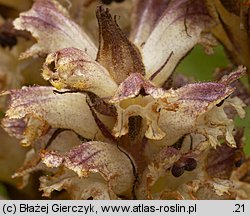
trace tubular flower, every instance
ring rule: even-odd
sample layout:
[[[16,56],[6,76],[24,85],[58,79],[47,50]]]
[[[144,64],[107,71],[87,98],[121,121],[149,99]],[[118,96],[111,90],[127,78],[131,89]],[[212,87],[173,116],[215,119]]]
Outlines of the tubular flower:
[[[137,1],[132,15],[133,19],[130,36],[126,35],[117,23],[117,16],[113,17],[105,6],[97,6],[96,13],[99,29],[99,47],[85,31],[71,19],[67,10],[55,0],[37,0],[29,11],[21,13],[14,23],[16,29],[29,31],[37,42],[21,55],[21,59],[37,55],[46,57],[42,70],[42,77],[51,83],[53,87],[45,86],[24,87],[20,89],[6,91],[2,94],[9,95],[9,104],[6,115],[2,121],[2,126],[8,134],[21,140],[22,145],[31,147],[23,165],[12,177],[22,177],[24,187],[28,182],[29,176],[34,172],[40,170],[42,174],[40,178],[40,190],[44,196],[50,196],[54,190],[60,191],[65,189],[72,199],[223,199],[250,198],[250,191],[244,191],[244,184],[249,185],[239,176],[236,164],[243,157],[242,136],[237,133],[233,120],[235,113],[244,118],[244,102],[237,96],[231,97],[235,89],[232,84],[245,73],[246,69],[242,66],[215,82],[181,83],[179,88],[164,88],[178,63],[197,44],[201,44],[207,53],[211,53],[217,41],[209,31],[216,23],[211,15],[206,1],[195,1],[183,0],[167,1],[157,0],[157,5],[151,0]],[[226,170],[226,174],[220,174],[223,166]],[[243,170],[249,170],[248,161]]]

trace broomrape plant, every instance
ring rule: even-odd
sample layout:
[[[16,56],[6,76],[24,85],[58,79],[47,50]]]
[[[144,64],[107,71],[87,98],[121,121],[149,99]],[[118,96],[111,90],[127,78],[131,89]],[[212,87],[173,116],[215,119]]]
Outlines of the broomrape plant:
[[[44,60],[41,76],[53,86],[35,86],[12,89],[10,83],[1,96],[8,95],[8,106],[2,122],[3,129],[10,135],[20,140],[22,146],[29,147],[24,164],[11,177],[22,177],[21,188],[28,184],[33,173],[39,173],[40,189],[43,196],[50,197],[53,191],[67,191],[67,196],[73,199],[250,199],[250,159],[246,157],[243,151],[243,130],[235,127],[233,119],[237,115],[244,119],[245,114],[244,107],[250,104],[249,90],[238,79],[246,73],[249,75],[250,50],[249,45],[249,9],[246,1],[200,0],[157,0],[125,1],[121,3],[112,3],[109,10],[105,5],[96,5],[96,15],[98,22],[99,38],[96,42],[94,20],[93,16],[84,16],[83,24],[78,24],[71,18],[68,10],[55,0],[36,0],[28,11],[20,13],[18,18],[13,21],[15,36],[25,36],[28,41],[32,40],[31,34],[36,41],[31,47],[20,55],[21,59],[32,58],[21,62],[37,61],[37,57]],[[217,71],[216,82],[192,82],[183,76],[174,74],[175,68],[197,43],[202,45],[207,54],[213,54],[213,48],[219,42],[224,46],[233,66]],[[85,5],[85,14],[97,3],[90,1],[80,1]],[[126,18],[110,15],[117,7],[126,14]],[[13,47],[23,46],[14,40]],[[4,74],[9,80],[13,73]],[[78,0],[71,4],[80,4]],[[128,18],[131,14],[131,24]],[[123,27],[119,28],[118,21]],[[36,70],[41,70],[37,65]]]

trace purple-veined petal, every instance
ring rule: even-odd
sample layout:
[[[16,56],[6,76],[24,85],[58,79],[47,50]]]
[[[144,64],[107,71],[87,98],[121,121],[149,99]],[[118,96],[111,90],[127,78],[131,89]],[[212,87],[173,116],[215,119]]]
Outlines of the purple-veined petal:
[[[8,128],[16,124],[14,120],[18,122],[20,119],[24,119],[26,126],[22,143],[29,145],[36,139],[46,133],[49,127],[71,129],[85,138],[92,139],[99,136],[101,132],[99,130],[97,126],[86,102],[86,95],[79,93],[71,93],[59,94],[52,91],[56,90],[52,87],[24,87],[20,90],[11,90],[7,92],[10,96],[10,104],[6,114],[7,120],[3,120],[3,125],[8,132]]]
[[[215,39],[210,35],[202,32],[211,25],[211,18],[208,12],[204,1],[197,0],[193,1],[185,0],[176,0],[174,1],[170,1],[166,9],[161,17],[158,21],[148,38],[142,45],[140,48],[146,72],[146,78],[154,82],[158,86],[162,86],[165,81],[166,81],[181,59],[198,43],[204,44],[207,51],[212,52],[211,46],[215,44]]]
[[[45,164],[49,167],[56,167],[63,166],[77,173],[79,177],[87,178],[90,173],[98,173],[107,181],[109,186],[116,194],[131,195],[132,190],[134,181],[133,167],[131,161],[126,154],[119,149],[114,145],[102,142],[93,141],[84,143],[79,146],[74,148],[65,154],[63,155],[59,154],[55,152],[46,152],[42,153],[42,159]]]
[[[189,84],[181,88],[176,90],[178,97],[177,107],[176,111],[162,110],[159,120],[159,125],[165,133],[165,137],[162,141],[170,144],[175,142],[183,135],[191,132],[195,132],[200,133],[209,138],[211,145],[215,147],[221,143],[216,139],[220,136],[225,136],[226,139],[231,146],[235,146],[234,140],[232,136],[232,132],[234,127],[233,120],[228,118],[223,107],[227,105],[227,99],[222,106],[216,106],[233,92],[233,88],[219,83],[198,83],[196,84]],[[244,104],[239,105],[244,107]]]
[[[26,58],[34,55],[35,54],[46,54],[68,47],[75,47],[83,50],[94,59],[96,57],[97,49],[95,45],[87,35],[87,34],[82,31],[79,26],[70,19],[67,11],[57,1],[53,0],[37,0],[29,11],[21,13],[19,18],[14,21],[14,25],[16,29],[29,31],[37,40],[37,43],[32,46],[31,48],[21,55],[21,58]]]
[[[159,116],[158,110],[159,104],[156,99],[163,98],[170,95],[173,96],[172,94],[167,92],[160,88],[155,87],[150,81],[144,79],[142,75],[134,73],[121,83],[116,93],[110,101],[112,104],[113,102],[117,109],[118,118],[115,126],[113,132],[116,137],[119,137],[128,133],[129,127],[128,128],[129,121],[129,117],[136,116],[140,115],[141,117],[145,118],[148,128],[145,135],[149,138],[158,139],[162,139],[165,135],[159,127],[157,123]],[[168,109],[174,109],[175,105],[170,104]],[[142,97],[141,92],[143,95]]]
[[[245,68],[240,68],[218,82],[212,82],[188,84],[176,90],[171,89],[167,91],[153,86],[150,82],[144,80],[138,76],[132,75],[120,85],[117,92],[111,101],[116,106],[118,117],[116,124],[113,130],[114,135],[119,137],[128,133],[128,127],[129,117],[138,115],[145,119],[148,128],[145,135],[148,139],[161,140],[162,144],[167,145],[172,145],[180,138],[184,135],[193,132],[201,133],[211,139],[211,144],[214,146],[218,145],[217,137],[224,135],[226,139],[231,146],[235,145],[232,135],[232,131],[234,127],[232,120],[228,118],[224,110],[224,106],[230,105],[237,109],[241,117],[244,117],[243,103],[238,99],[232,101],[231,105],[228,102],[221,106],[217,105],[235,91],[229,84],[244,74]],[[144,91],[143,95],[139,94],[142,90]]]
[[[174,148],[170,147],[166,147],[159,152],[155,158],[148,166],[144,171],[142,176],[142,180],[138,187],[136,192],[139,199],[152,199],[152,194],[151,190],[153,186],[160,177],[165,175],[168,169],[170,169],[173,164],[180,159],[181,155],[181,152]]]

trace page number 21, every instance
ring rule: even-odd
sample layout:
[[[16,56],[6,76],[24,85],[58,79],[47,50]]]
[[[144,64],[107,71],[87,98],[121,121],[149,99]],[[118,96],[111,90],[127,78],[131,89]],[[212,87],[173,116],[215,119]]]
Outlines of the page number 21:
[[[233,212],[239,213],[243,213],[245,209],[245,208],[244,204],[235,204],[235,208]]]

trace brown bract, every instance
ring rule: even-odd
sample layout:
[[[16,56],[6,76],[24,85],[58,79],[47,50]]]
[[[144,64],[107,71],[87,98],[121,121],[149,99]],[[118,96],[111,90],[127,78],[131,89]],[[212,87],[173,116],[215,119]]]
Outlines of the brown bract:
[[[97,17],[99,25],[99,49],[97,57],[97,61],[105,67],[107,68],[110,74],[115,81],[119,84],[124,80],[132,73],[139,73],[143,75],[145,74],[144,67],[139,50],[137,50],[137,47],[129,41],[125,34],[120,29],[116,22],[112,17],[107,8],[106,10],[101,7],[97,8]]]

